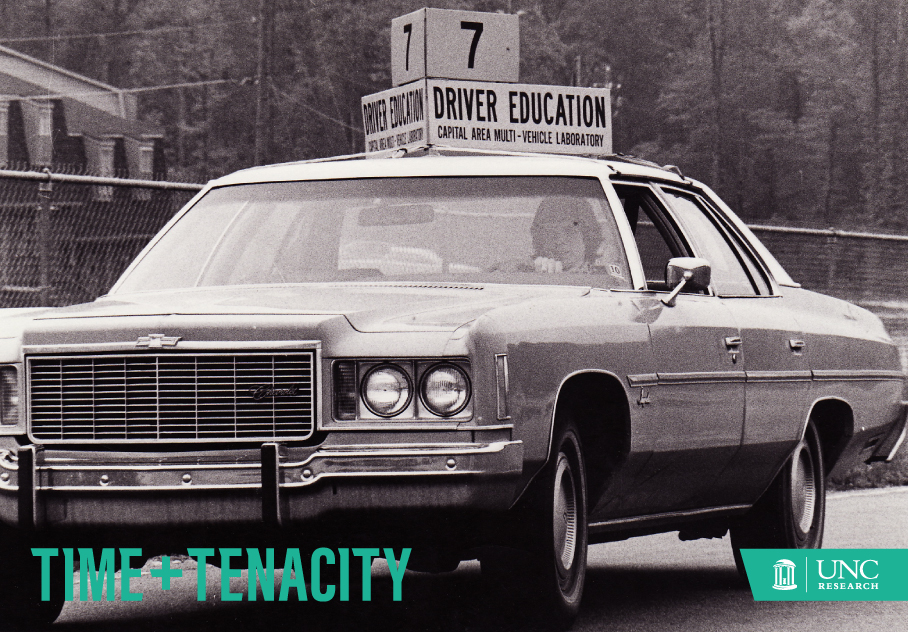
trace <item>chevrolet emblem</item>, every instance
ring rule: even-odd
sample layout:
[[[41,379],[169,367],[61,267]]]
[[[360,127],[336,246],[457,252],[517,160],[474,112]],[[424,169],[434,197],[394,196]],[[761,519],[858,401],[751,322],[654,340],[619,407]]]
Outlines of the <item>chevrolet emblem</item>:
[[[163,334],[150,334],[146,336],[139,337],[136,343],[136,347],[143,348],[152,348],[175,347],[182,337],[177,336],[166,336]]]

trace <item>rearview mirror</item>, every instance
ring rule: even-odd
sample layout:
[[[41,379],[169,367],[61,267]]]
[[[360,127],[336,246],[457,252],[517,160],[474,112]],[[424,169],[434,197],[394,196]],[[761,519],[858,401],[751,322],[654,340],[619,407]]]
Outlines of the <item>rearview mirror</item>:
[[[358,220],[358,226],[387,226],[432,223],[436,215],[434,209],[430,204],[401,204],[399,205],[377,206],[362,209],[359,213]]]
[[[711,279],[711,266],[707,260],[695,257],[680,257],[670,259],[666,267],[666,286],[673,288],[669,295],[661,300],[666,306],[673,306],[677,296],[683,289],[692,292],[699,292],[708,290]]]

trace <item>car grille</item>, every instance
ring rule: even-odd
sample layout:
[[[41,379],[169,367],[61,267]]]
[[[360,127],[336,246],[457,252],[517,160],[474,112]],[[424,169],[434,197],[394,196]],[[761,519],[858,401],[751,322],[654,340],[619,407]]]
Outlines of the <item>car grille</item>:
[[[315,403],[315,353],[311,351],[282,353],[205,354],[173,353],[104,355],[32,356],[28,358],[31,434],[38,441],[260,440],[265,439],[305,439],[313,434]]]

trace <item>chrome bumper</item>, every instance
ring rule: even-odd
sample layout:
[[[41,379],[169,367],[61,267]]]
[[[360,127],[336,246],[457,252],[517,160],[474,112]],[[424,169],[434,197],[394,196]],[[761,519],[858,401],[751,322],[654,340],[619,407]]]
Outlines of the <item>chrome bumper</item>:
[[[276,443],[264,443],[257,452],[220,453],[216,456],[158,453],[137,458],[135,454],[46,450],[34,445],[22,446],[15,455],[5,450],[0,453],[0,519],[24,528],[58,525],[166,525],[263,522],[271,525],[304,522],[330,511],[385,508],[394,509],[445,508],[506,509],[512,500],[513,484],[522,471],[523,446],[521,441],[499,441],[487,443],[322,446],[303,458],[295,459],[292,451]]]

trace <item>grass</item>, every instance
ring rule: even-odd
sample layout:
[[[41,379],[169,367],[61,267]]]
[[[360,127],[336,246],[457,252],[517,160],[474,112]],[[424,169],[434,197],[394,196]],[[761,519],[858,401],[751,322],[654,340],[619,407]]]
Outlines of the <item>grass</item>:
[[[891,463],[860,464],[843,474],[833,476],[829,482],[830,489],[842,490],[875,488],[908,485],[908,450],[903,446]]]

